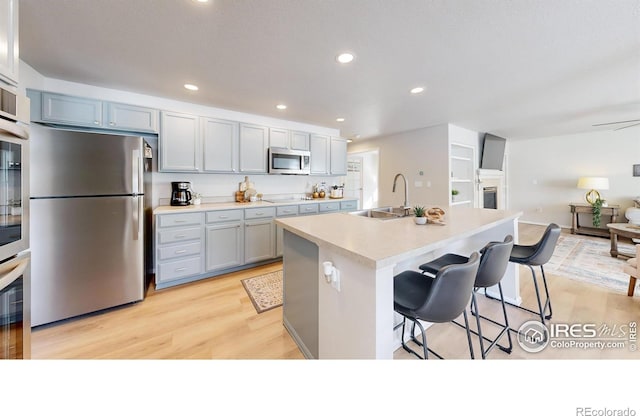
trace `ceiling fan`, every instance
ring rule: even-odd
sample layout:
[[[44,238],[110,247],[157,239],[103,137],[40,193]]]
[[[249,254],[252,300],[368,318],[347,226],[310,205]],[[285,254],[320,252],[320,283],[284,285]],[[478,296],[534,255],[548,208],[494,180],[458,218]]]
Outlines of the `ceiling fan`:
[[[617,124],[630,123],[634,123],[632,124],[616,128],[613,130],[615,131],[631,127],[640,125],[640,119],[634,119],[632,120],[619,121],[613,122],[596,124],[592,125],[593,127]]]

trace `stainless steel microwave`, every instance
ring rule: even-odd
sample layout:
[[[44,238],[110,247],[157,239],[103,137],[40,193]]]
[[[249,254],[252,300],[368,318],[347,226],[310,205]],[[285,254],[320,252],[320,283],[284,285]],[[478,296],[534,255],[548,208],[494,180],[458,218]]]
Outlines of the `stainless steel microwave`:
[[[310,151],[292,150],[283,148],[271,147],[268,152],[269,156],[269,174],[276,174],[307,175],[310,175]]]

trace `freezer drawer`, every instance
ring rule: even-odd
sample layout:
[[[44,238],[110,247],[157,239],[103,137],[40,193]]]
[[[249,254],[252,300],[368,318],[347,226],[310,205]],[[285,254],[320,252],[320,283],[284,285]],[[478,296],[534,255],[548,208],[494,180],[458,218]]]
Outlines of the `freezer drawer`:
[[[144,243],[142,213],[142,198],[124,197],[37,199],[31,200],[32,303],[32,325],[36,326],[144,299]]]

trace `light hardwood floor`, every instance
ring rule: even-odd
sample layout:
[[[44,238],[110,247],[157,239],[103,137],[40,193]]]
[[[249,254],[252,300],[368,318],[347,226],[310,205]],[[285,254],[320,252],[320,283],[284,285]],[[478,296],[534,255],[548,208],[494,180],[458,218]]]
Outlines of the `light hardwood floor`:
[[[32,335],[32,358],[37,359],[300,359],[304,358],[282,324],[282,308],[276,308],[258,315],[239,280],[279,269],[282,263],[273,264],[159,291],[150,288],[145,301],[104,312],[34,329]],[[565,278],[548,275],[554,313],[552,321],[566,323],[626,324],[631,321],[640,322],[640,292],[633,298],[598,287]],[[627,350],[587,350],[546,348],[543,352],[534,354],[523,351],[517,344],[514,336],[514,351],[509,355],[496,349],[489,354],[488,359],[639,359],[640,353]],[[464,330],[452,324],[436,324],[427,330],[427,337],[430,347],[446,358],[469,358]],[[520,268],[521,292],[524,305],[531,308],[536,303],[529,269]],[[536,242],[544,227],[521,224],[519,230],[521,244]],[[517,329],[521,323],[536,316],[514,308],[508,308],[511,326]],[[500,312],[499,303],[479,296],[482,314],[498,317]],[[400,348],[393,356],[397,359],[415,359]],[[493,335],[491,324],[481,326],[489,336]],[[476,340],[475,349],[478,354],[478,345]]]

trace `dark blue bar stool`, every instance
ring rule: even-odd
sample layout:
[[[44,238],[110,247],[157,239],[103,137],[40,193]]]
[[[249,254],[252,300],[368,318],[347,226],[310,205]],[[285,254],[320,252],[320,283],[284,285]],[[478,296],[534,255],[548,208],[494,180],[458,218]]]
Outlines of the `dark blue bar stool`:
[[[419,358],[428,359],[428,351],[440,359],[444,358],[428,348],[424,328],[419,320],[435,323],[440,323],[452,321],[463,313],[471,358],[474,358],[473,349],[466,311],[466,307],[472,296],[473,286],[478,268],[480,257],[478,253],[473,253],[465,263],[452,265],[442,268],[436,273],[434,278],[427,278],[421,273],[414,271],[404,271],[394,277],[394,310],[403,316],[402,328],[402,345],[405,350]],[[423,349],[422,356],[408,346],[404,338],[407,319],[412,322],[410,339]],[[420,327],[422,342],[415,337],[415,325]]]
[[[513,347],[501,282],[507,268],[514,244],[512,235],[507,235],[503,242],[489,242],[481,251],[481,257],[472,292],[472,313],[476,318],[478,332],[470,331],[478,336],[482,358],[485,359],[487,355],[495,346],[507,353],[511,353]],[[486,289],[498,285],[502,307],[504,323],[497,322],[480,314],[475,292],[480,289]],[[467,257],[451,253],[448,253],[430,262],[424,264],[419,267],[423,271],[432,275],[436,275],[440,269],[451,264],[459,264],[469,261]],[[501,327],[500,333],[493,339],[483,336],[480,322],[481,318],[491,322]],[[508,348],[497,344],[506,333],[508,340]],[[484,339],[490,342],[488,347],[484,348]]]

